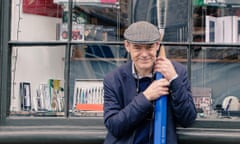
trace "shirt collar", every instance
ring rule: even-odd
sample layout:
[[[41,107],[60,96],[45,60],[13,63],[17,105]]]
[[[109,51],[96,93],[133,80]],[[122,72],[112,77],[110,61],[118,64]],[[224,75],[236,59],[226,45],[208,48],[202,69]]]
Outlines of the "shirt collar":
[[[139,79],[144,78],[141,76],[137,75],[137,73],[135,69],[134,62],[132,62],[132,73],[134,78]],[[152,78],[153,77],[153,73],[151,73],[146,76],[144,77]]]

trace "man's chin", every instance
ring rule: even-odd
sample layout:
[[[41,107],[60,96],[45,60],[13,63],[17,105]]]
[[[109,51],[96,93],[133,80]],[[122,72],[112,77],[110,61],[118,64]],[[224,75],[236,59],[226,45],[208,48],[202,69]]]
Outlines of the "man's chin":
[[[141,64],[140,67],[142,69],[152,69],[153,65],[151,64]]]

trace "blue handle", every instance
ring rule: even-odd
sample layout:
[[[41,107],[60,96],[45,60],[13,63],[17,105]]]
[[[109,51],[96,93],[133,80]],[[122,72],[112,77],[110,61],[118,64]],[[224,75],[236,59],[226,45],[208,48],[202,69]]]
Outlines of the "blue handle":
[[[158,99],[156,100],[155,107],[154,127],[154,144],[164,144],[168,143],[166,141],[167,137],[166,133],[167,119],[167,96],[163,95],[165,96],[162,96]],[[156,80],[163,78],[163,75],[160,73],[156,73]]]

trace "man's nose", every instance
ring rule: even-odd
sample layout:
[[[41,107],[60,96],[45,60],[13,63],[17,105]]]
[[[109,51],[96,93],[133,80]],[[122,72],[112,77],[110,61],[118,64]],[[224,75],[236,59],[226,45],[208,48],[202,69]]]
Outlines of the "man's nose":
[[[145,47],[141,49],[141,54],[146,55],[149,53],[149,50]]]

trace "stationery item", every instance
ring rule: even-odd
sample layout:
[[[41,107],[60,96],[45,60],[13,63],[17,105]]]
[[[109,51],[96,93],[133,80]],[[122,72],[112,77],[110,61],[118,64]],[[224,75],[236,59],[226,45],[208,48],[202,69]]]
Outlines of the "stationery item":
[[[48,111],[58,112],[56,111],[63,111],[63,107],[62,106],[64,102],[64,90],[62,86],[62,82],[61,80],[53,79],[49,79],[48,82],[49,88],[50,104],[50,109],[49,107]]]
[[[76,111],[103,111],[103,85],[101,80],[76,80],[75,83],[75,87],[73,101],[73,110]]]
[[[28,82],[20,82],[20,89],[21,105],[21,110],[26,111],[30,111],[31,109],[31,96],[30,83]]]

